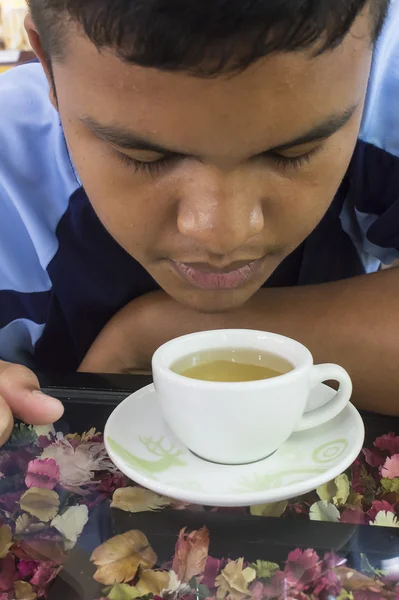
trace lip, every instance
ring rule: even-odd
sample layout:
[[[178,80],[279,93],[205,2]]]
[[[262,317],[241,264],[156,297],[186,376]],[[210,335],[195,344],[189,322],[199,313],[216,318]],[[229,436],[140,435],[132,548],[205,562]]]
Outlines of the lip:
[[[219,290],[237,289],[255,277],[259,269],[262,259],[258,259],[250,262],[234,263],[222,269],[217,268],[203,263],[195,263],[189,264],[176,261],[172,261],[174,268],[180,276],[191,284],[198,288],[206,290]]]

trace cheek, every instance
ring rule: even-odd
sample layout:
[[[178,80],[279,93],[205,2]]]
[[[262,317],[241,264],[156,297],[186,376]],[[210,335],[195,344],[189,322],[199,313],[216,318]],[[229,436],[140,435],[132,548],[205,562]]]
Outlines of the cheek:
[[[266,215],[266,223],[269,223],[270,230],[269,234],[276,236],[281,244],[291,251],[305,239],[315,228],[324,216],[335,196],[348,167],[353,151],[354,144],[346,144],[342,147],[336,145],[328,151],[322,152],[313,163],[299,171],[279,177],[274,184],[265,207]]]
[[[134,172],[134,168],[130,169],[120,163],[106,146],[90,139],[86,135],[73,134],[70,128],[65,128],[65,132],[72,159],[92,206],[101,222],[118,243],[133,256],[140,261],[145,254],[147,248],[155,245],[158,236],[168,210],[168,204],[164,199],[167,195],[147,176]]]

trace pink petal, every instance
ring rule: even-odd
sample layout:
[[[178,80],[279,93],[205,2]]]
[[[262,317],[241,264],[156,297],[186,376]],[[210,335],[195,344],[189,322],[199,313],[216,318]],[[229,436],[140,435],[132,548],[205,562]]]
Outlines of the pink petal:
[[[49,458],[42,460],[34,460],[29,463],[25,483],[28,488],[35,487],[46,489],[53,490],[59,481],[60,474],[60,470],[55,460]]]
[[[343,512],[340,519],[340,523],[353,524],[366,524],[367,520],[365,515],[361,509],[356,509],[346,508]]]
[[[397,436],[392,432],[387,434],[380,437],[375,440],[374,445],[375,447],[381,449],[379,450],[387,451],[391,453],[391,455],[398,454],[399,452],[399,436]]]
[[[250,592],[251,600],[264,600],[265,596],[264,595],[264,586],[262,582],[258,581],[251,587]]]
[[[375,449],[368,450],[370,449],[363,449],[363,453],[366,461],[370,466],[375,467],[381,467],[384,463],[386,459],[386,454],[385,456],[378,450],[374,448]]]
[[[393,479],[399,476],[399,454],[395,454],[392,458],[387,458],[385,463],[381,470],[381,474],[383,478]]]
[[[36,569],[38,568],[39,564],[37,561],[21,560],[20,560],[17,568],[21,579],[25,579],[33,575]]]
[[[215,587],[215,582],[216,578],[219,574],[223,568],[225,564],[225,560],[220,560],[212,557],[208,557],[206,562],[205,569],[201,583],[211,589]]]
[[[285,575],[292,580],[296,581],[295,585],[300,592],[301,586],[305,586],[314,581],[321,575],[321,563],[320,558],[314,550],[309,549],[304,551],[297,549],[290,553],[284,571]]]
[[[33,577],[30,581],[31,585],[34,586],[38,596],[45,596],[49,585],[55,578],[59,572],[60,568],[55,568],[49,563],[41,563],[38,567]]]
[[[15,561],[14,557],[9,553],[4,559],[0,559],[0,592],[7,592],[14,588],[15,572],[16,572],[15,565]]]

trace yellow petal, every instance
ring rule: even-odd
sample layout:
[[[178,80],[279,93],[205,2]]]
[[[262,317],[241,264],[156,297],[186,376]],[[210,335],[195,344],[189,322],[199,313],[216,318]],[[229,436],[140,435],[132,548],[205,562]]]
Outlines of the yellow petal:
[[[146,489],[138,487],[128,487],[124,488],[119,488],[114,492],[111,507],[119,509],[128,512],[134,513],[160,510],[170,505],[171,500]]]
[[[125,584],[116,583],[111,590],[107,592],[107,600],[134,600],[140,596],[140,595],[136,588],[129,585]]]
[[[46,489],[32,487],[28,491],[24,493],[20,500],[21,509],[33,516],[37,517],[40,521],[47,522],[53,519],[57,515],[60,503],[58,494],[54,491]]]
[[[0,559],[5,558],[7,555],[10,548],[12,544],[12,532],[11,527],[7,525],[3,525],[0,529]]]
[[[222,587],[228,587],[231,597],[233,592],[238,592],[245,595],[248,591],[248,584],[256,578],[256,570],[250,567],[243,569],[243,558],[236,561],[232,561],[226,565],[221,574],[224,581],[218,580],[222,583]]]
[[[345,505],[349,497],[350,491],[350,483],[347,474],[342,474],[335,479],[335,483],[337,490],[336,494],[334,495],[333,500],[334,504],[340,506]]]
[[[316,491],[320,499],[327,502],[331,502],[336,494],[337,492],[337,487],[335,481],[330,481],[318,487]]]
[[[31,585],[27,582],[21,581],[15,581],[15,596],[16,600],[35,600],[37,597],[33,590]]]
[[[94,551],[90,560],[99,568],[94,576],[95,580],[106,585],[111,585],[116,582],[121,583],[128,583],[133,580],[140,566],[146,569],[151,569],[155,564],[157,560],[157,556],[150,546],[148,540],[144,534],[136,530],[117,536],[106,542]]]
[[[278,502],[273,503],[254,506],[250,506],[250,512],[252,516],[274,517],[278,518],[283,515],[288,505],[288,501],[284,501]]]
[[[142,597],[149,594],[159,595],[162,591],[167,588],[169,584],[170,576],[169,572],[163,571],[147,570],[143,570],[141,573],[140,578],[138,583],[135,587]]]

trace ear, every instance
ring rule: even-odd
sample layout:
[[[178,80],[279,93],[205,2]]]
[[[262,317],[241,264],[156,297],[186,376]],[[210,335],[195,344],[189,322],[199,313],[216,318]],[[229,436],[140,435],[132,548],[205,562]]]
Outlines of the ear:
[[[45,72],[50,88],[50,100],[55,109],[58,110],[55,86],[51,63],[50,59],[45,50],[42,44],[41,38],[30,14],[28,14],[25,19],[25,28],[31,45]]]

